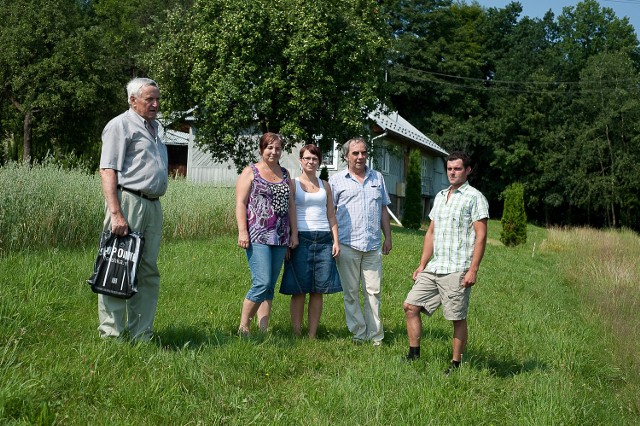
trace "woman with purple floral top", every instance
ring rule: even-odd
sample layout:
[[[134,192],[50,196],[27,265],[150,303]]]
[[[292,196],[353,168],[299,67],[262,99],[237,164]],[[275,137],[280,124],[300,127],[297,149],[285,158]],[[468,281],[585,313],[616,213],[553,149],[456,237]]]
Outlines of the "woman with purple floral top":
[[[236,218],[238,226],[238,245],[246,251],[252,279],[252,285],[244,299],[238,332],[242,335],[249,335],[251,319],[257,314],[259,331],[267,330],[276,281],[279,275],[288,247],[295,248],[298,243],[295,210],[291,197],[289,172],[279,165],[283,144],[283,136],[273,133],[266,133],[260,138],[259,147],[261,160],[245,168],[239,177],[236,186]]]

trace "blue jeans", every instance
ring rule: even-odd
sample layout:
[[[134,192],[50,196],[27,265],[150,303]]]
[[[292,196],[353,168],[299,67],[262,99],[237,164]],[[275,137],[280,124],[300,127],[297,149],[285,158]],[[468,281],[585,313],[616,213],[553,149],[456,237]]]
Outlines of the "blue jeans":
[[[246,252],[252,278],[252,285],[245,297],[249,300],[256,303],[260,303],[266,300],[272,300],[274,296],[274,290],[287,250],[287,246],[279,246],[251,243]]]

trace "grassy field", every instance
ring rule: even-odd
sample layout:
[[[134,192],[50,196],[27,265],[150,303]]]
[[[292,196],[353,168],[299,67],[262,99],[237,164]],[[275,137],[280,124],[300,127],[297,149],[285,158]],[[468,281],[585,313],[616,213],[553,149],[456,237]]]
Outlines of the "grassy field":
[[[637,294],[639,236],[626,232],[529,228],[528,244],[508,249],[499,242],[500,222],[490,220],[488,249],[473,293],[469,317],[470,337],[463,369],[447,378],[442,373],[450,358],[451,327],[438,312],[425,321],[421,360],[410,364],[401,360],[407,349],[402,302],[411,284],[410,275],[418,262],[423,232],[393,228],[394,249],[384,260],[382,315],[386,333],[384,346],[353,345],[345,326],[341,295],[326,296],[318,341],[291,336],[287,297],[276,295],[269,333],[245,339],[236,336],[242,300],[250,283],[244,252],[236,247],[232,218],[232,194],[175,182],[163,202],[169,217],[160,259],[162,287],[156,325],[157,343],[135,345],[101,341],[97,335],[96,297],[84,282],[91,271],[95,247],[92,231],[69,244],[44,244],[42,236],[31,235],[21,248],[7,244],[0,260],[0,424],[183,425],[229,424],[378,425],[432,424],[437,425],[632,425],[640,423]],[[191,237],[179,234],[181,213],[208,234]],[[3,172],[0,168],[0,218],[17,217],[8,205]],[[93,176],[72,176],[80,185],[93,191],[98,183]],[[211,223],[210,211],[217,211],[215,220],[227,221],[224,227]],[[94,201],[101,217],[100,187]],[[40,216],[30,216],[23,223],[42,220]],[[0,222],[3,232],[15,225]],[[58,198],[83,199],[73,194]]]

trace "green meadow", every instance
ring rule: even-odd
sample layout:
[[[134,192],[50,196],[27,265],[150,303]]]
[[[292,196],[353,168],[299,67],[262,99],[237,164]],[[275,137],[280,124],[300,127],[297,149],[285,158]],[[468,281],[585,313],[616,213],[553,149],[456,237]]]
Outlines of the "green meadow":
[[[96,296],[84,282],[91,272],[101,226],[103,203],[98,176],[49,166],[24,167],[12,165],[0,168],[0,424],[15,425],[348,425],[640,425],[640,322],[638,293],[640,237],[625,230],[551,229],[529,226],[527,244],[511,249],[499,243],[500,221],[490,220],[487,250],[472,297],[469,319],[469,342],[461,370],[446,378],[443,373],[451,355],[451,326],[438,311],[432,318],[423,318],[422,358],[413,364],[403,361],[407,346],[402,301],[412,283],[410,277],[418,262],[424,232],[393,227],[393,250],[384,260],[382,315],[386,334],[383,346],[353,345],[345,325],[341,294],[326,296],[318,339],[294,338],[289,324],[289,298],[276,294],[269,332],[240,339],[236,334],[242,301],[251,282],[244,252],[236,246],[233,190],[174,180],[162,201],[165,214],[164,239],[160,257],[162,288],[156,320],[156,342],[141,345],[102,340],[98,338]]]

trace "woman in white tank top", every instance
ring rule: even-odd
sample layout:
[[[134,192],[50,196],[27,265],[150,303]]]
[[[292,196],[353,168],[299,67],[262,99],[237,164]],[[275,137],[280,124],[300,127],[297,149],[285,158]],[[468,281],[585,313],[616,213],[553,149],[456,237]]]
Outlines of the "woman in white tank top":
[[[320,149],[312,144],[304,146],[300,151],[300,160],[303,172],[292,187],[295,201],[295,213],[298,231],[298,247],[290,251],[289,257],[286,261],[279,293],[291,295],[290,313],[294,334],[301,335],[306,294],[309,294],[308,314],[308,338],[315,338],[323,306],[323,295],[342,291],[335,260],[339,253],[337,225],[330,188],[327,182],[320,180],[316,175],[322,156]]]

